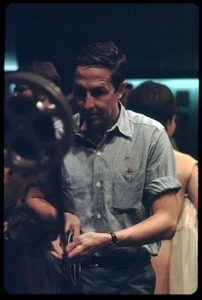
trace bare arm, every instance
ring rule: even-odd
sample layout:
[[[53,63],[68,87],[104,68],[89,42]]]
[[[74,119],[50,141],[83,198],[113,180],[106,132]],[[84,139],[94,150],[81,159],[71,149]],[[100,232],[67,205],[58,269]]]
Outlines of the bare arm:
[[[9,168],[8,167],[4,167],[4,206],[5,210],[7,208],[14,203],[17,203],[17,200],[25,194],[26,189],[29,184],[36,181],[36,176],[23,177],[22,173],[18,173],[13,171]]]
[[[152,209],[152,216],[137,224],[131,227],[117,232],[117,236],[120,244],[127,245],[139,245],[146,244],[166,239],[172,239],[175,233],[177,225],[177,215],[176,211],[177,203],[176,196],[175,192],[170,194],[167,194],[160,197],[153,202]]]
[[[175,233],[177,225],[177,212],[176,193],[169,193],[171,194],[164,195],[160,197],[153,202],[152,209],[153,215],[141,222],[135,225],[125,229],[114,232],[117,236],[120,245],[124,246],[135,245],[141,245],[146,244],[165,239],[172,239]],[[102,233],[88,232],[83,234],[82,234],[66,247],[68,254],[68,258],[76,258],[83,259],[85,256],[93,253],[100,249],[109,245],[111,241],[111,236],[106,233]]]
[[[25,202],[28,209],[30,213],[34,217],[40,220],[49,221],[57,221],[58,213],[57,209],[49,202],[45,199],[45,196],[42,190],[37,186],[35,187],[31,187],[28,191]]]
[[[187,186],[187,192],[190,198],[198,213],[198,181],[198,164],[195,164],[192,170]]]

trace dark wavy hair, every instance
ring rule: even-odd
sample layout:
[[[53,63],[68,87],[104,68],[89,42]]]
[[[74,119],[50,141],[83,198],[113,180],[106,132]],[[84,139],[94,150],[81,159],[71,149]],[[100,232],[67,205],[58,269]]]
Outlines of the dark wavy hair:
[[[27,72],[31,72],[41,76],[49,80],[61,88],[62,87],[61,78],[55,66],[52,62],[42,61],[31,61],[31,62],[27,64],[20,67],[19,70],[20,71]]]
[[[166,85],[162,84],[152,81],[145,81],[139,85],[135,88],[132,91],[128,98],[127,105],[127,109],[140,113],[145,114],[145,115],[154,119],[160,122],[165,126],[168,120],[172,120],[173,116],[177,113],[176,101],[174,95],[170,89]]]
[[[74,63],[74,70],[78,66],[83,66],[104,67],[110,69],[112,72],[111,81],[116,90],[121,83],[125,80],[127,71],[127,67],[128,63],[126,56],[120,50],[113,41],[104,41],[100,42],[90,43],[82,47],[76,55]]]

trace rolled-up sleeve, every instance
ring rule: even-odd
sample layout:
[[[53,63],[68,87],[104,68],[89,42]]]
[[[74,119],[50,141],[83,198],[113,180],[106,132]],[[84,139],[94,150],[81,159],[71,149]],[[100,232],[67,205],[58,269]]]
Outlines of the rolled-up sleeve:
[[[144,198],[150,203],[154,201],[157,198],[162,195],[173,191],[177,193],[181,186],[180,182],[175,178],[174,177],[166,176],[168,177],[164,177],[153,180],[152,182],[145,187],[144,194]]]

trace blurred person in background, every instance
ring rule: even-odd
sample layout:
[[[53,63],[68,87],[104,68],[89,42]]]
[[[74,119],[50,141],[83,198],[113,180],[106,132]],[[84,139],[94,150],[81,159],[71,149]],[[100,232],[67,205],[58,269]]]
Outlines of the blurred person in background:
[[[155,294],[192,294],[197,290],[198,282],[198,161],[190,155],[173,149],[175,155],[177,170],[177,179],[181,182],[182,187],[177,194],[177,207],[178,221],[177,230],[172,240],[163,240],[158,255],[152,258],[152,263],[155,270],[157,279],[156,284]],[[129,96],[127,104],[127,109],[131,110],[157,120],[163,124],[169,137],[172,137],[176,128],[176,102],[173,92],[165,85],[151,81],[145,81],[135,88]]]
[[[58,197],[57,184],[59,176],[55,168],[51,170],[46,183],[42,183],[38,175],[24,177],[19,173],[15,172],[4,166],[4,203],[6,204],[4,210],[4,287],[7,292],[14,294],[46,294],[50,291],[46,273],[45,253],[49,248],[51,240],[56,238],[59,229],[57,221],[57,217],[58,213],[56,199]],[[26,65],[20,67],[18,71],[29,72],[42,76],[55,84],[61,88],[61,78],[56,68],[52,62],[34,61]],[[30,87],[24,84],[16,84],[13,96],[31,98],[33,97],[33,93]],[[46,196],[47,201],[42,201],[36,198],[31,201],[26,201],[28,191],[36,188],[41,190]],[[41,99],[46,107],[50,105],[48,98],[44,95],[40,94]],[[41,128],[42,131],[47,129]]]

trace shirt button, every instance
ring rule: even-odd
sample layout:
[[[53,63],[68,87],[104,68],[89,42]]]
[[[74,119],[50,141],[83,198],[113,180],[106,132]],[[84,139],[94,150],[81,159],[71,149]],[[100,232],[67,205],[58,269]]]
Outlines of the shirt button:
[[[101,217],[102,217],[100,213],[97,213],[97,219],[101,219]]]
[[[100,188],[101,187],[101,183],[99,181],[96,183],[96,187]]]
[[[97,156],[100,156],[102,154],[100,153],[102,152],[98,151],[96,152]]]

